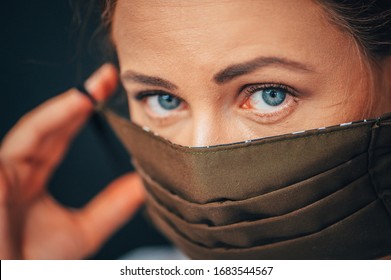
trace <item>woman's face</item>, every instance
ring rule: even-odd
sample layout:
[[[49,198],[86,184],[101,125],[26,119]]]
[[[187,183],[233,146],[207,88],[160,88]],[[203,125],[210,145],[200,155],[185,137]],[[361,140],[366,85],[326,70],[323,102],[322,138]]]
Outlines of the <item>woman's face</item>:
[[[202,146],[234,142],[326,126],[371,117],[368,112],[372,89],[370,76],[358,48],[352,39],[330,22],[321,7],[312,0],[291,0],[191,1],[129,1],[119,0],[114,14],[112,34],[118,53],[121,71],[121,79],[129,97],[130,110],[133,121],[152,130],[175,143],[188,146]],[[376,115],[391,108],[376,109],[372,114]]]

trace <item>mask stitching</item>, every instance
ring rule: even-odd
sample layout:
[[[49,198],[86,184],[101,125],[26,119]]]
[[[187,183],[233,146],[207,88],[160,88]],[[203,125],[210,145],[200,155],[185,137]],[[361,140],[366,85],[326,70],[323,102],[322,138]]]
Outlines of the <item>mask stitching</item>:
[[[183,150],[184,147],[177,147],[176,145],[169,142],[163,142],[162,139],[156,138],[152,138],[152,135],[145,134],[154,141],[158,140],[160,144],[166,145],[171,148],[174,152],[195,155],[204,155],[222,153],[226,153],[234,151],[238,149],[251,148],[253,149],[262,145],[264,146],[279,142],[295,141],[299,141],[301,139],[309,139],[315,137],[321,137],[326,136],[332,133],[340,132],[343,130],[335,130],[333,131],[325,131],[320,134],[306,135],[299,135],[302,137],[298,138],[280,139],[271,140],[267,142],[253,142],[249,143],[245,146],[233,147],[228,147],[224,150],[211,151],[211,150],[196,152],[189,151]],[[346,131],[354,129],[359,129],[367,125],[362,125],[364,126],[347,127],[342,131]],[[366,133],[371,131],[370,127],[367,127]]]
[[[308,139],[316,137],[323,137],[336,132],[341,132],[341,130],[335,130],[333,131],[325,131],[322,133],[310,135],[299,135],[302,137],[298,137],[286,139],[282,139],[270,140],[267,142],[252,142],[245,146],[235,147],[230,147],[225,150],[210,151],[205,151],[195,152],[183,150],[183,149],[184,148],[175,146],[174,147],[172,143],[165,143],[171,145],[168,147],[171,147],[175,152],[179,152],[188,154],[197,155],[224,153],[228,153],[239,149],[250,148],[254,149],[255,148],[260,146],[261,145],[265,146],[279,142],[283,143],[285,142],[298,141],[301,139]],[[347,127],[342,131],[347,131],[353,129],[357,129],[361,128],[361,126],[359,127]],[[369,129],[366,131],[368,132],[371,130]],[[166,142],[162,142],[160,143],[164,143]]]
[[[306,139],[314,137],[320,137],[336,132],[347,131],[353,129],[357,129],[368,126],[374,122],[375,121],[362,122],[348,126],[334,126],[321,130],[308,130],[305,132],[311,133],[315,133],[310,135],[296,134],[287,134],[268,137],[257,140],[252,141],[247,143],[243,142],[231,144],[227,144],[227,146],[218,146],[206,148],[210,150],[195,152],[183,150],[186,149],[203,149],[203,147],[199,148],[190,147],[182,146],[172,143],[160,137],[156,137],[153,133],[144,130],[140,127],[133,125],[129,128],[130,123],[116,116],[113,117],[119,122],[122,131],[125,130],[131,135],[131,130],[137,129],[138,132],[141,133],[153,141],[158,141],[158,143],[165,145],[173,150],[173,151],[178,152],[195,155],[212,154],[220,153],[225,152],[229,152],[238,149],[253,147],[257,147],[260,145],[267,145],[278,142],[292,141],[296,141],[300,139]],[[270,139],[274,137],[290,137],[287,139]],[[211,151],[212,148],[220,149],[222,150]],[[368,127],[367,133],[371,131],[371,127]],[[331,131],[325,131],[328,129],[335,129]],[[229,145],[241,145],[239,146],[228,146]],[[121,139],[122,134],[118,133]],[[337,129],[343,127],[343,129]]]

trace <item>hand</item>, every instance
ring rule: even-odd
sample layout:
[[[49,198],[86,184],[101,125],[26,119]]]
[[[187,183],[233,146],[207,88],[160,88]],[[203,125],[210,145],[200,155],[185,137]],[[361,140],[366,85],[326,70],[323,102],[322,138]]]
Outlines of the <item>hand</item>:
[[[144,191],[140,180],[137,174],[127,174],[117,179],[113,182],[82,209],[78,210],[66,208],[53,199],[46,189],[48,180],[55,169],[61,161],[71,141],[93,110],[93,106],[90,100],[75,89],[70,90],[49,100],[21,118],[5,137],[0,147],[0,259],[75,259],[84,258],[94,253],[112,233],[132,216],[143,202],[144,198]],[[86,81],[85,86],[95,99],[101,101],[106,100],[114,90],[117,83],[117,74],[113,65],[105,64]]]

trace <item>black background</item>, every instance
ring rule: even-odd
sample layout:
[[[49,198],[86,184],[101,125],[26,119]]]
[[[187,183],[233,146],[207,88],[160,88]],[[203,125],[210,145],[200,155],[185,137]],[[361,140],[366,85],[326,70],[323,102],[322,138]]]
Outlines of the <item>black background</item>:
[[[0,140],[22,115],[46,100],[68,89],[87,76],[107,58],[99,51],[101,43],[98,39],[92,40],[99,24],[99,8],[97,4],[89,20],[85,18],[85,10],[80,10],[81,17],[77,16],[79,10],[75,9],[69,0],[54,0],[27,1],[2,1],[1,10],[1,63]],[[113,179],[131,169],[128,154],[118,142],[113,141],[114,145],[108,145],[101,140],[101,135],[95,130],[90,120],[74,141],[64,161],[54,175],[48,187],[55,198],[69,207],[81,207]],[[134,218],[114,235],[92,259],[114,259],[134,248],[147,245],[163,244],[167,242],[144,217],[142,210]]]

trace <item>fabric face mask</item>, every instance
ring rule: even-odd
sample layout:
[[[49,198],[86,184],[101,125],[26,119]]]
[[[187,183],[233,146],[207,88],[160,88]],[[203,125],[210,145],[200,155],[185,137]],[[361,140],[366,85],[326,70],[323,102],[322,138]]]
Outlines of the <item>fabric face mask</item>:
[[[162,232],[190,258],[201,259],[367,259],[380,258],[391,254],[391,114],[375,120],[368,120],[331,127],[231,144],[208,147],[186,147],[174,144],[120,117],[108,109],[102,109],[100,113],[104,116],[133,157],[133,163],[143,180],[147,193],[146,207],[151,219]]]

